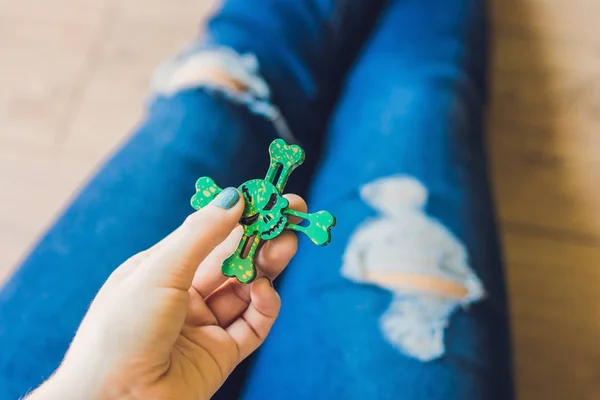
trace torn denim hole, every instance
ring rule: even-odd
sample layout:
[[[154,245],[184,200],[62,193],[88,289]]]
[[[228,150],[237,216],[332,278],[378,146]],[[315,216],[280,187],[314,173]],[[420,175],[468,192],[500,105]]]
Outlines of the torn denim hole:
[[[466,248],[448,229],[425,213],[428,191],[419,181],[409,176],[400,175],[379,179],[360,188],[362,199],[380,213],[379,217],[366,221],[356,229],[349,241],[343,259],[342,276],[357,283],[373,284],[393,293],[393,301],[380,319],[380,328],[386,340],[401,352],[424,362],[434,360],[444,354],[444,331],[453,312],[483,298],[485,293],[482,283],[470,266]]]
[[[279,137],[291,144],[297,143],[279,108],[270,102],[270,90],[266,82],[259,72],[259,62],[253,54],[239,54],[230,48],[222,47],[201,47],[193,46],[173,59],[162,63],[153,74],[151,81],[151,88],[154,94],[169,96],[186,89],[195,88],[202,88],[215,93],[223,95],[230,101],[247,107],[251,112],[272,122]],[[231,84],[223,84],[224,80]],[[222,79],[216,79],[219,75]]]

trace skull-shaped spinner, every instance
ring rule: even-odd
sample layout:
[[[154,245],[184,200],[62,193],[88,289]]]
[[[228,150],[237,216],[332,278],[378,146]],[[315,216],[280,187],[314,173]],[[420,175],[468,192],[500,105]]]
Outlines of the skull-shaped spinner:
[[[335,219],[331,213],[325,211],[309,214],[289,209],[287,200],[282,196],[283,190],[292,171],[304,161],[304,152],[298,145],[288,145],[280,138],[271,143],[269,150],[271,158],[270,167],[264,180],[256,179],[245,182],[238,188],[242,194],[245,202],[245,208],[240,222],[244,228],[244,234],[235,252],[223,263],[222,270],[223,274],[229,277],[236,277],[241,283],[250,283],[256,278],[256,270],[254,266],[254,257],[261,241],[273,239],[282,233],[285,228],[304,233],[317,245],[326,245],[331,239],[330,231],[335,224]],[[210,203],[222,190],[211,178],[203,177],[196,182],[196,192],[191,201],[192,207],[199,209]],[[288,221],[288,215],[309,221],[308,226],[293,224]]]
[[[245,208],[240,222],[244,226],[247,233],[253,233],[258,232],[263,240],[273,239],[283,231],[287,222],[287,216],[283,214],[284,209],[288,207],[288,201],[280,194],[275,186],[266,180],[255,179],[242,184],[239,189],[244,197],[245,203]]]

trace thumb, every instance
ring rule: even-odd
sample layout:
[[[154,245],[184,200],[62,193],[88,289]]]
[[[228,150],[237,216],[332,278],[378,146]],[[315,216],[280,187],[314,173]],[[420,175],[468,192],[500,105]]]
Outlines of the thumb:
[[[244,202],[238,190],[230,187],[225,189],[207,206],[189,216],[179,228],[160,242],[155,250],[137,269],[158,286],[178,289],[187,291],[191,286],[194,275],[199,265],[218,245],[224,241],[236,226],[240,219],[244,208]]]

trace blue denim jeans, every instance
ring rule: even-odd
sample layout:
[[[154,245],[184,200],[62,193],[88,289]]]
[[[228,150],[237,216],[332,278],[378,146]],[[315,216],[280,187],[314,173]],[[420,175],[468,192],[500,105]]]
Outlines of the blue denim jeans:
[[[227,0],[207,25],[207,36],[165,67],[145,117],[133,136],[92,178],[0,292],[0,399],[16,399],[48,377],[60,362],[89,303],[110,273],[128,257],[154,244],[181,223],[190,212],[189,202],[197,177],[210,176],[223,187],[264,176],[268,165],[268,144],[279,135],[301,143],[307,152],[307,162],[292,175],[288,189],[308,196],[310,209],[330,209],[338,219],[331,245],[319,249],[301,237],[299,252],[277,285],[283,304],[281,315],[263,348],[232,375],[216,398],[275,399],[510,399],[512,394],[506,302],[502,266],[488,182],[482,121],[486,97],[487,22],[484,0],[399,0],[395,1],[291,0]],[[248,93],[233,93],[220,87],[192,83],[169,91],[168,79],[190,60],[206,60],[206,54],[227,72],[247,77]],[[423,285],[423,281],[447,284],[459,294],[444,294]]]

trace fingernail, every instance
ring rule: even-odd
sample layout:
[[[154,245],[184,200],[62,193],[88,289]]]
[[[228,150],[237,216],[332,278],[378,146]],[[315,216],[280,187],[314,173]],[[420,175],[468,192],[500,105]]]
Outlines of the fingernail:
[[[211,204],[223,209],[230,209],[236,205],[240,197],[239,193],[236,189],[232,187],[228,187],[220,192],[215,198]]]

